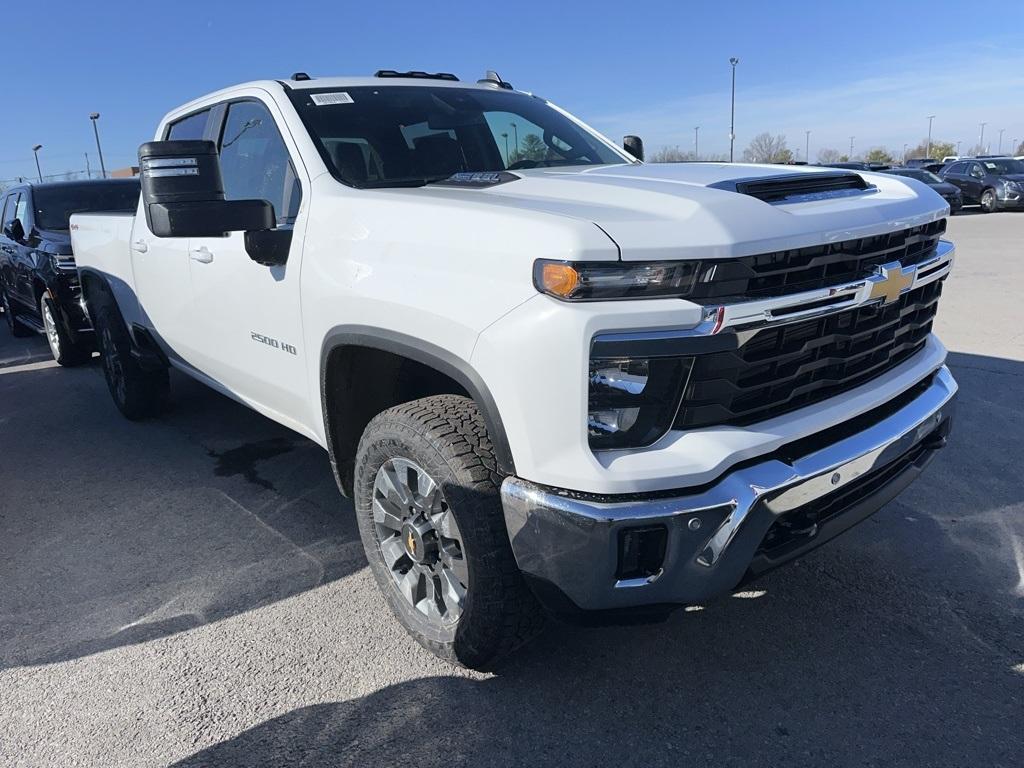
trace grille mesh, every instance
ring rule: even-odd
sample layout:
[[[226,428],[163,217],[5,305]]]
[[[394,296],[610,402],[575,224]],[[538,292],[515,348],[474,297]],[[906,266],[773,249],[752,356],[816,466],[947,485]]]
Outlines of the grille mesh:
[[[718,424],[744,425],[767,419],[827,399],[867,382],[902,363],[923,347],[932,325],[942,287],[941,279],[902,295],[897,301],[885,306],[869,305],[815,319],[762,329],[738,350],[696,356],[674,429],[690,429]]]

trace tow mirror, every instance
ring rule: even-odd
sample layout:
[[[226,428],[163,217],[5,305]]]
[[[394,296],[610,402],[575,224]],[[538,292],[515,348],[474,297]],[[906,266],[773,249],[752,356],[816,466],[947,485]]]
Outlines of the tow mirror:
[[[25,234],[23,226],[20,220],[15,218],[4,227],[3,234],[8,238],[16,242],[20,242],[24,240]]]
[[[149,230],[157,237],[220,237],[230,232],[270,230],[276,226],[275,212],[271,203],[265,200],[226,200],[217,150],[213,141],[180,140],[148,142],[140,146],[139,152],[142,200]]]
[[[623,140],[623,146],[627,153],[628,153],[638,160],[644,161],[644,152],[643,141],[639,136],[633,135],[626,135]]]

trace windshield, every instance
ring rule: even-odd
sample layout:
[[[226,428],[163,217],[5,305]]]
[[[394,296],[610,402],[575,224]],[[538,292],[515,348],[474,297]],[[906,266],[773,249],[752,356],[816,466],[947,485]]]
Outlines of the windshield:
[[[38,187],[34,190],[35,222],[38,228],[44,230],[68,230],[70,216],[75,213],[112,212],[135,212],[140,192],[139,182],[135,180],[109,182],[86,182],[79,184],[62,185],[50,187]]]
[[[1018,174],[1024,174],[1024,161],[1013,159],[986,159],[981,161],[987,173],[995,175]]]
[[[551,166],[624,164],[630,161],[541,99],[510,91],[420,86],[365,86],[357,87],[290,91],[289,95],[331,172],[340,180],[355,187],[417,186],[447,178],[459,172],[493,172]]]

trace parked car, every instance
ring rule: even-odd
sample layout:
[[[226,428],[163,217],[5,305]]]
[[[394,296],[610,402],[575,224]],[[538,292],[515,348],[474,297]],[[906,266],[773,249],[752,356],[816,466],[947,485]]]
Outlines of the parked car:
[[[102,180],[16,185],[4,191],[0,198],[2,229],[0,233],[0,298],[9,328],[16,337],[45,333],[55,360],[64,366],[79,365],[91,356],[93,349],[92,329],[81,302],[79,282],[69,236],[69,218],[73,213],[106,211],[127,213],[138,207],[139,183],[136,179]]]
[[[448,660],[480,668],[527,639],[539,627],[538,603],[557,614],[591,619],[663,617],[670,608],[709,600],[820,545],[873,513],[912,481],[946,440],[956,386],[930,328],[955,248],[944,239],[946,203],[915,183],[833,169],[731,164],[643,164],[638,140],[626,152],[543,99],[513,89],[494,75],[468,85],[449,75],[386,72],[367,78],[269,80],[226,88],[171,111],[139,152],[143,193],[136,215],[73,215],[71,235],[111,397],[130,420],[154,415],[168,392],[168,367],[175,367],[324,446],[342,491],[351,496],[372,573],[396,617],[421,644]],[[505,152],[510,120],[541,142],[528,152]]]
[[[941,174],[942,179],[957,186],[962,192],[965,204],[978,203],[984,212],[991,212],[999,210],[1024,210],[1024,161],[1009,157],[1001,158],[978,158],[958,161],[945,168]]]
[[[904,160],[904,166],[911,168],[923,167],[931,165],[940,164],[943,162],[935,158],[909,158]]]
[[[960,211],[963,204],[962,194],[956,185],[943,181],[938,175],[920,168],[902,168],[898,167],[882,171],[885,173],[914,179],[922,182],[931,187],[946,200],[950,207],[951,215]]]
[[[873,162],[849,161],[847,162],[839,162],[823,164],[818,164],[822,167],[838,168],[852,170],[858,170],[872,172],[878,172],[892,167],[888,164]]]

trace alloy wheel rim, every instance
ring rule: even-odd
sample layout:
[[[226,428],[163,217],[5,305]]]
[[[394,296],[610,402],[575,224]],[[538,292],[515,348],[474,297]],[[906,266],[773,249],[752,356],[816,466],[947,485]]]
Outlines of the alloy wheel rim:
[[[7,296],[5,292],[0,293],[0,302],[2,305],[7,323],[12,331],[13,331],[15,324],[14,316],[11,310]]]
[[[60,340],[56,325],[49,306],[44,300],[43,305],[43,320],[48,341],[53,355],[55,359],[59,359],[61,351]]]
[[[407,603],[432,624],[449,628],[458,621],[464,610],[469,583],[467,562],[464,555],[461,533],[440,486],[416,463],[400,457],[394,457],[385,462],[378,470],[374,481],[372,507],[374,529],[383,561],[397,589]]]
[[[112,384],[119,402],[124,402],[126,398],[126,390],[122,366],[109,328],[104,328],[102,334],[103,347],[102,364],[109,381]]]

